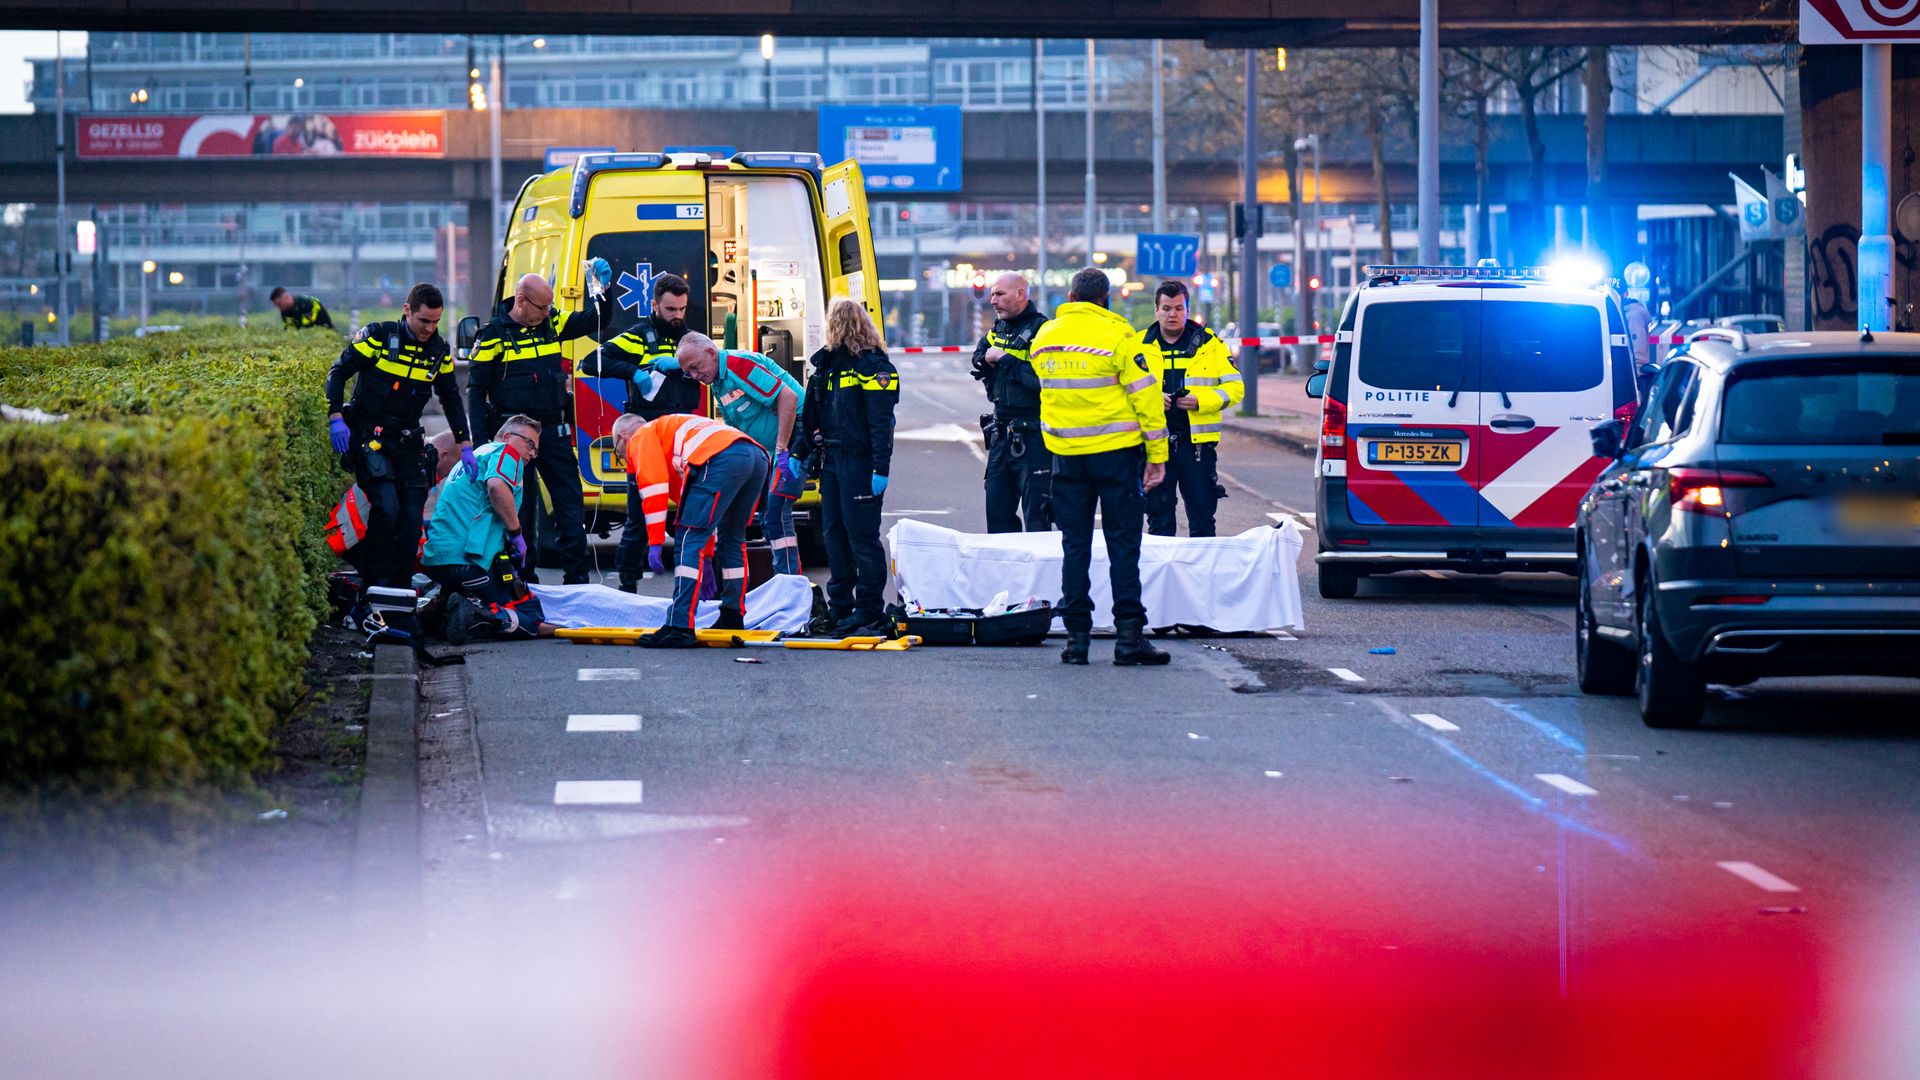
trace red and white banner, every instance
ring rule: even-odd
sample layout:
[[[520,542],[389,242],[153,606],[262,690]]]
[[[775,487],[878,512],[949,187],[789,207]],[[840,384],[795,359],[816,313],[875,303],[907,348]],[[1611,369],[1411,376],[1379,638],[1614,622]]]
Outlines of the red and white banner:
[[[1801,0],[1799,41],[1803,44],[1832,44],[1920,42],[1920,0]]]
[[[77,157],[85,159],[364,156],[395,157],[445,157],[446,148],[445,113],[420,113],[286,114],[264,115],[87,115],[78,119]]]

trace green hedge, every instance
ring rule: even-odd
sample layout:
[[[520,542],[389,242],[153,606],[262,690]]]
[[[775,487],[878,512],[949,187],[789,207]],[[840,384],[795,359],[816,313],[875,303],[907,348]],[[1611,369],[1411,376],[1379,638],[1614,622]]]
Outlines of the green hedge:
[[[341,339],[325,331],[290,334],[273,331],[212,330],[64,349],[0,349],[0,402],[71,415],[64,423],[0,425],[0,701],[0,782],[34,801],[67,795],[177,804],[205,787],[241,787],[265,759],[275,719],[298,698],[309,636],[324,611],[325,573],[332,565],[321,528],[344,479],[327,449],[323,380]]]

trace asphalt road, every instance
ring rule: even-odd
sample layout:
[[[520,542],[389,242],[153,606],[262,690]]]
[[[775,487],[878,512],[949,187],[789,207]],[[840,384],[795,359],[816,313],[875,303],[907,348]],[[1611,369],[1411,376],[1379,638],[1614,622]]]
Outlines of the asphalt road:
[[[1164,940],[1180,955],[1215,955],[1182,936],[1190,926],[1262,927],[1224,951],[1316,972],[1428,971],[1419,992],[1489,1007],[1473,1021],[1497,1034],[1499,1009],[1519,1002],[1662,1001],[1625,1024],[1660,1046],[1744,1016],[1691,1075],[1832,1075],[1920,1057],[1887,1003],[1915,1000],[1913,906],[1920,897],[1920,702],[1910,681],[1798,680],[1716,691],[1703,729],[1668,733],[1643,728],[1628,700],[1583,697],[1573,683],[1570,579],[1419,574],[1365,581],[1357,600],[1324,602],[1314,592],[1311,539],[1300,563],[1306,628],[1290,636],[1163,642],[1175,658],[1166,669],[1112,669],[1098,640],[1092,667],[1063,668],[1052,648],[863,654],[758,652],[755,666],[724,650],[668,653],[541,641],[469,649],[465,677],[483,771],[484,827],[455,838],[445,864],[484,867],[455,881],[470,909],[505,905],[540,922],[619,927],[619,941],[645,940],[640,913],[673,927],[675,962],[706,968],[724,957],[749,972],[774,953],[767,941],[848,899],[870,942],[938,925],[926,947],[950,957],[971,946],[1043,968],[1081,942]],[[888,513],[980,530],[981,455],[971,434],[981,398],[957,357],[908,357]],[[1229,440],[1221,457],[1231,496],[1220,508],[1221,532],[1257,527],[1284,513],[1312,526],[1308,459],[1254,441]],[[1590,1046],[1581,1074],[1606,1075],[1607,1054]]]

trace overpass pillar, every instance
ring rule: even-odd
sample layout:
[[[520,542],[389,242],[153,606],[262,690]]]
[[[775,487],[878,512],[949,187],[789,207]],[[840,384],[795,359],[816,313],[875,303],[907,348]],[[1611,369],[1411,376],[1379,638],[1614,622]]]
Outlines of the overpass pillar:
[[[501,253],[491,246],[491,230],[481,227],[490,220],[493,202],[489,197],[467,200],[467,254],[464,278],[457,289],[466,313],[477,315],[485,322],[490,318],[497,292]]]
[[[1857,268],[1862,227],[1862,63],[1860,46],[1806,46],[1801,49],[1800,85],[1801,135],[1807,187],[1807,280],[1813,329],[1850,330],[1859,327]],[[1914,320],[1905,307],[1920,300],[1920,258],[1915,255],[1920,240],[1920,161],[1912,153],[1894,153],[1888,161],[1886,188],[1894,247],[1891,295],[1895,300],[1894,325],[1909,324]],[[1920,146],[1920,49],[1892,48],[1892,93],[1888,136],[1893,147]]]

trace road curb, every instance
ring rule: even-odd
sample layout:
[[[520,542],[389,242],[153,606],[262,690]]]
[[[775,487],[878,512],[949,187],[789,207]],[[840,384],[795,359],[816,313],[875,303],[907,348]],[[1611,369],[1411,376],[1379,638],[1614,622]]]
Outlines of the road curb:
[[[1310,457],[1316,454],[1317,431],[1309,430],[1304,433],[1297,431],[1278,431],[1241,423],[1229,419],[1224,421],[1227,431],[1264,442]]]
[[[376,645],[372,688],[367,711],[365,764],[352,864],[353,904],[356,921],[373,928],[397,930],[417,923],[420,909],[420,790],[416,744],[419,713],[419,672],[413,649],[397,645]]]

